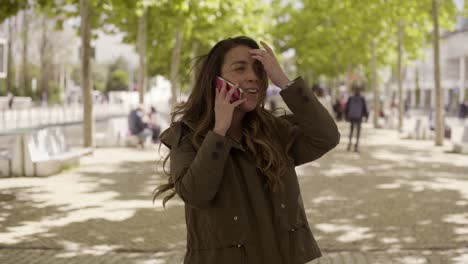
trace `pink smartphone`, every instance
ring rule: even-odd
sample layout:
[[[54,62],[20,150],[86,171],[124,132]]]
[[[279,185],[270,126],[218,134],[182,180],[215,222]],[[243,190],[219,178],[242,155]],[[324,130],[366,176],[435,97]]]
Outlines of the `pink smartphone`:
[[[234,84],[226,80],[221,77],[217,76],[215,79],[215,85],[216,89],[220,90],[224,82],[226,83],[226,87],[227,91],[228,91],[233,88]],[[230,102],[232,103],[240,99],[241,95],[241,89],[238,89],[232,94]]]

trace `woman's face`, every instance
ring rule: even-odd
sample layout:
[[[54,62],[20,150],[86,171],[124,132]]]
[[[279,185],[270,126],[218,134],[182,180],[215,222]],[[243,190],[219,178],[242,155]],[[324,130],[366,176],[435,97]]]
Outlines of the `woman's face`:
[[[247,98],[247,101],[237,107],[237,109],[243,112],[249,112],[255,109],[259,103],[261,90],[262,88],[260,78],[255,71],[255,64],[259,62],[252,58],[248,51],[253,48],[241,45],[233,48],[226,53],[221,71],[221,77],[232,83],[239,85],[239,88],[243,90],[242,98]]]

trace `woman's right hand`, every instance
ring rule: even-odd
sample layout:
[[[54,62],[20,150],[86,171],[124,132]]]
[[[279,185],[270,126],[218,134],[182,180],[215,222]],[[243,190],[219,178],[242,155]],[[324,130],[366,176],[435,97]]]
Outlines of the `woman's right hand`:
[[[231,103],[230,102],[232,94],[239,88],[239,84],[235,84],[233,88],[227,91],[225,81],[220,89],[216,88],[215,103],[214,112],[215,110],[215,123],[213,131],[218,134],[224,136],[231,125],[233,113],[235,108],[246,101],[248,98],[243,98]]]

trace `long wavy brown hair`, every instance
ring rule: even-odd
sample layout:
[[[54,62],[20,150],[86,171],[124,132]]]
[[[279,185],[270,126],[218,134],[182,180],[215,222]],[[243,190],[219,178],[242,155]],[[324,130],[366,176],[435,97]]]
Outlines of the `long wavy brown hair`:
[[[284,139],[279,136],[279,131],[284,130],[284,124],[269,111],[264,108],[264,102],[268,85],[268,77],[261,63],[256,61],[254,67],[261,84],[260,102],[254,111],[248,113],[243,117],[242,142],[247,152],[255,158],[256,166],[266,178],[268,187],[274,192],[283,188],[281,177],[285,172],[287,164],[293,160],[287,155],[290,145],[288,145],[290,135]],[[186,103],[178,106],[171,115],[172,123],[178,120],[184,120],[191,124],[195,124],[194,131],[190,139],[195,149],[199,149],[204,135],[214,127],[215,116],[214,109],[215,90],[213,82],[216,76],[220,76],[226,53],[234,47],[242,45],[255,49],[260,47],[253,39],[243,36],[228,38],[217,43],[207,55],[199,57],[194,67],[196,71],[196,82]],[[158,186],[154,192],[153,203],[158,196],[167,191],[173,191],[163,199],[163,205],[175,195],[174,183],[170,173],[163,169],[169,176],[168,183]],[[171,153],[164,158],[163,167],[164,169]],[[160,136],[164,139],[164,133]]]

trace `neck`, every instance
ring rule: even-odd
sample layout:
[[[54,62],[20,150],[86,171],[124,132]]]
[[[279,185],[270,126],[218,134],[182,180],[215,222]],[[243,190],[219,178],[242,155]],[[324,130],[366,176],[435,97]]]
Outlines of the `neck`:
[[[244,115],[245,117],[245,112],[242,112],[236,109],[234,111],[232,119],[230,128],[228,129],[227,134],[231,136],[233,138],[239,142],[242,137],[242,122]]]

